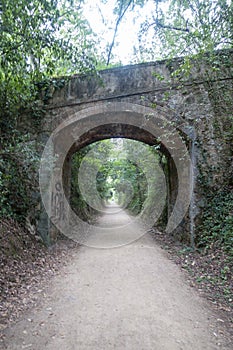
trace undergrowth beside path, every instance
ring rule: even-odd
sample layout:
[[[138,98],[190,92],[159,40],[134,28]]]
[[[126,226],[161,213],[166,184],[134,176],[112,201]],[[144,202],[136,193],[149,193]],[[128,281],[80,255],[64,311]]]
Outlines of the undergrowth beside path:
[[[50,248],[45,247],[39,238],[32,235],[12,220],[2,220],[0,223],[0,267],[1,271],[0,280],[0,341],[1,339],[1,331],[7,327],[11,323],[15,321],[28,309],[33,306],[37,305],[42,296],[45,297],[45,288],[51,277],[58,273],[61,266],[66,265],[69,260],[72,256],[72,252],[76,251],[78,244],[67,239],[59,241]]]
[[[213,245],[207,250],[194,250],[187,246],[174,240],[173,237],[152,228],[151,232],[157,244],[168,252],[172,260],[186,272],[189,283],[193,287],[204,297],[210,301],[219,314],[219,322],[226,322],[233,332],[232,326],[233,316],[233,281],[232,277],[233,265],[233,261],[225,251],[223,247]]]

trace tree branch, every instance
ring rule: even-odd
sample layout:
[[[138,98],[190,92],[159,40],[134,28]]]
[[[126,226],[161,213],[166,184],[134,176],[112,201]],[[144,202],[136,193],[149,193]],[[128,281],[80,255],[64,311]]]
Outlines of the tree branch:
[[[156,26],[160,28],[168,29],[170,30],[186,32],[190,32],[189,28],[188,27],[188,19],[186,22],[186,28],[182,28],[168,25],[163,24],[159,19],[159,2],[156,2],[156,11],[155,9],[156,14],[156,18],[154,17],[153,16],[154,22],[149,25],[148,28],[155,25]]]
[[[166,29],[178,31],[187,32],[189,33],[190,31],[188,27],[187,26],[187,21],[186,24],[186,28],[182,28],[168,25],[162,24],[157,18],[156,21],[149,26],[156,25],[158,27]]]
[[[124,10],[123,9],[123,1],[121,4],[119,16],[116,22],[113,38],[111,43],[110,46],[108,54],[107,62],[107,66],[109,65],[112,52],[115,42],[115,40],[117,33],[119,25],[123,18],[126,12],[130,6],[133,2],[133,0],[130,0]]]

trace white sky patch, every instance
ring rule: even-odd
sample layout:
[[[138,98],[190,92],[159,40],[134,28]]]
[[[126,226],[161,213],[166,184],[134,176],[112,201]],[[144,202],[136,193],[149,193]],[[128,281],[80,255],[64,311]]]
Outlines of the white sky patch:
[[[136,59],[134,55],[134,47],[138,48],[138,32],[139,32],[141,23],[155,11],[155,5],[153,1],[149,0],[143,8],[136,6],[133,12],[128,11],[119,26],[117,35],[113,51],[114,57],[110,63],[116,63],[120,61],[123,64],[135,63]],[[100,51],[105,53],[104,57],[107,57],[106,44],[110,44],[113,38],[116,21],[116,16],[113,15],[113,11],[115,4],[115,0],[111,0],[104,4],[99,1],[94,2],[91,0],[86,0],[84,8],[84,15],[89,22],[92,29],[97,35],[100,40]]]

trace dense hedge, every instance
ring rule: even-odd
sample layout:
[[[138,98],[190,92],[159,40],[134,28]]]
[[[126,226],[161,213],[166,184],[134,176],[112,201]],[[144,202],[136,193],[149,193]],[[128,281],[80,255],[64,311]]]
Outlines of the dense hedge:
[[[208,194],[205,208],[203,209],[202,220],[202,224],[198,228],[198,239],[197,246],[207,249],[211,248],[213,245],[218,246],[222,246],[225,251],[231,256],[233,257],[233,188],[230,187],[218,192],[214,193]]]

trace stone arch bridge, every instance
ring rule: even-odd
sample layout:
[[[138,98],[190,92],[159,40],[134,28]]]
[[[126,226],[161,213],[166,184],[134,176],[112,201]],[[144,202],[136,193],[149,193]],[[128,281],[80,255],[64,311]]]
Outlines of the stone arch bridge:
[[[232,73],[233,51],[216,52],[214,69],[208,58],[191,62],[189,72],[183,68],[185,62],[182,58],[120,67],[104,70],[95,75],[79,76],[56,80],[44,94],[46,114],[41,123],[40,130],[37,134],[40,140],[50,140],[45,159],[49,159],[49,154],[56,158],[52,167],[53,176],[46,183],[46,164],[42,165],[41,177],[42,195],[47,212],[59,229],[66,225],[65,219],[69,194],[70,172],[70,161],[73,154],[81,148],[98,140],[115,137],[128,138],[140,141],[150,145],[159,144],[161,153],[167,158],[168,169],[167,182],[168,186],[167,191],[168,213],[167,232],[194,243],[196,230],[202,209],[205,205],[207,191],[215,191],[224,186],[232,174],[232,149],[231,145],[232,135],[230,131],[232,124]],[[43,237],[47,237],[53,231],[51,223],[41,205],[37,228]]]

